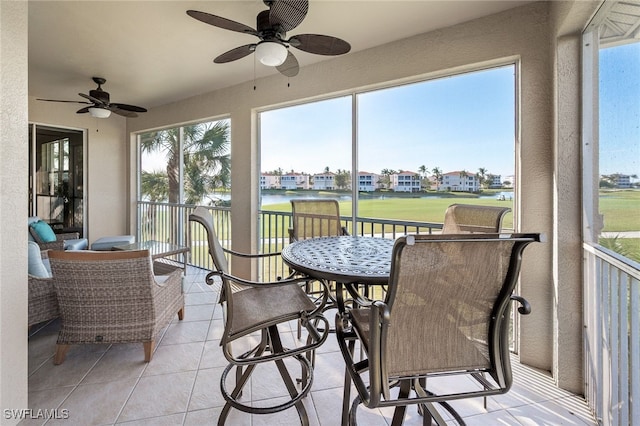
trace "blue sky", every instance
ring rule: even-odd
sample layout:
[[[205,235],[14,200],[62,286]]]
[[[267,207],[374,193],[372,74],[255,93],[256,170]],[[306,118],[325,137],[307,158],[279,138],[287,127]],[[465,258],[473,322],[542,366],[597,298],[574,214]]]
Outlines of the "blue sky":
[[[599,119],[600,127],[599,141],[600,145],[600,174],[608,174],[619,173],[633,175],[640,175],[640,43],[635,43],[600,50],[600,115]]]
[[[481,166],[493,174],[510,175],[514,174],[515,94],[514,66],[502,67],[364,93],[357,95],[359,152],[359,170],[377,173],[384,169],[417,171],[423,164],[429,171],[438,166],[443,172],[464,170],[475,173]],[[332,171],[351,168],[351,97],[348,96],[265,112],[261,117],[261,171],[270,171],[279,168],[314,174],[322,172],[326,166]]]

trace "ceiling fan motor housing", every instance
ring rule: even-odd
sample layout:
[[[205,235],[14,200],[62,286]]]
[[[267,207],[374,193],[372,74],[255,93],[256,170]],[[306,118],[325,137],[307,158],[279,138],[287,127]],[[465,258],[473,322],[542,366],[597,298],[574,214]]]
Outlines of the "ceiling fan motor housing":
[[[264,10],[258,14],[256,20],[257,22],[256,26],[259,38],[263,40],[272,41],[281,41],[285,38],[286,34],[283,30],[282,32],[280,25],[272,25],[270,21],[270,10]]]
[[[90,93],[90,96],[97,99],[106,104],[109,104],[110,100],[110,98],[109,93],[104,91],[101,89],[96,89],[94,90],[90,90],[89,95]]]

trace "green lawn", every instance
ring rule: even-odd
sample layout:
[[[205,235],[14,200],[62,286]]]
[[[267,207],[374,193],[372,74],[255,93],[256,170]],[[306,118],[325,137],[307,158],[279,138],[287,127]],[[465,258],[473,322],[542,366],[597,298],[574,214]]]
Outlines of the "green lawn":
[[[450,194],[445,198],[409,198],[361,199],[359,206],[359,216],[370,218],[379,218],[426,222],[442,222],[444,218],[444,212],[449,205],[456,202],[468,204],[502,206],[513,207],[513,201],[501,201],[491,198],[479,198],[475,195],[457,194]],[[621,190],[617,191],[602,191],[600,195],[600,210],[604,217],[605,226],[604,231],[611,232],[634,231],[640,231],[640,191],[634,190]],[[263,206],[263,210],[274,211],[291,211],[290,202]],[[351,201],[343,201],[339,203],[342,214],[347,215],[351,210]],[[503,226],[510,229],[513,225],[513,217],[510,213],[505,216]]]
[[[619,190],[615,191],[600,191],[600,211],[604,216],[604,231],[614,232],[627,231],[640,231],[640,191],[636,190]]]

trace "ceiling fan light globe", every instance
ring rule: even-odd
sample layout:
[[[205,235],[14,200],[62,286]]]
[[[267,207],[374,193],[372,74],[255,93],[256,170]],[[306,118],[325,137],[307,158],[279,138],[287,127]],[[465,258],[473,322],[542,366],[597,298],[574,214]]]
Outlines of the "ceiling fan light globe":
[[[111,111],[103,108],[94,107],[90,107],[88,110],[91,116],[97,118],[107,118],[111,115]]]
[[[269,41],[262,41],[255,47],[255,54],[261,63],[267,66],[273,66],[273,67],[281,65],[285,62],[288,52],[286,47],[280,43]]]

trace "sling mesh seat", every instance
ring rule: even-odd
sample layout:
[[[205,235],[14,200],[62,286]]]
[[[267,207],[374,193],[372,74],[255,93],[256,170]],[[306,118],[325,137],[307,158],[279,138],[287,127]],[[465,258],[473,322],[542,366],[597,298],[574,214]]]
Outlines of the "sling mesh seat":
[[[302,424],[307,425],[309,421],[302,399],[309,393],[313,380],[313,369],[310,361],[311,353],[327,339],[328,322],[322,314],[322,304],[318,306],[311,301],[301,287],[307,278],[289,278],[271,282],[259,282],[243,279],[229,274],[228,265],[225,253],[250,258],[279,255],[279,253],[252,255],[223,249],[216,235],[211,214],[206,208],[199,206],[190,215],[188,220],[201,224],[206,230],[210,253],[215,269],[206,278],[207,284],[212,285],[216,276],[222,280],[221,303],[224,309],[225,328],[221,341],[224,356],[229,362],[221,377],[221,391],[226,403],[218,420],[219,425],[224,424],[231,408],[254,414],[268,414],[282,411],[295,406]],[[241,401],[244,389],[257,365],[274,362],[290,397],[288,401],[270,406],[251,405],[248,401]],[[284,347],[277,325],[297,320],[309,332],[306,344],[291,348]],[[284,362],[285,358],[297,359],[301,367],[300,390],[294,382]],[[259,332],[259,342],[245,352],[238,354],[234,353],[234,345],[252,338]],[[226,388],[227,376],[234,368],[236,373],[235,388],[231,391]],[[325,331],[318,331],[319,322],[323,325]],[[326,302],[327,290],[325,285],[324,290]]]
[[[341,225],[340,215],[338,201],[331,199],[302,199],[300,200],[291,200],[292,210],[292,225],[289,230],[290,241],[294,241],[312,238],[332,236],[348,235],[347,229]]]
[[[467,235],[414,235],[398,238],[394,245],[388,292],[384,301],[375,301],[368,307],[355,308],[336,315],[336,335],[346,366],[342,419],[344,424],[356,424],[357,408],[361,403],[370,408],[395,406],[392,425],[402,425],[407,405],[417,404],[426,424],[431,424],[431,417],[440,426],[446,422],[433,403],[438,403],[463,425],[462,419],[447,402],[456,399],[494,395],[507,392],[512,384],[508,339],[511,301],[518,300],[522,306],[517,310],[522,314],[530,313],[530,308],[526,300],[512,294],[518,277],[522,253],[528,244],[541,240],[540,234],[515,234],[508,236],[496,234],[471,234]],[[351,380],[358,394],[349,408]],[[445,380],[453,376],[466,376],[468,380]],[[429,383],[438,385],[434,390]],[[357,350],[356,342],[362,350]]]
[[[453,204],[446,209],[442,233],[449,234],[474,233],[496,233],[501,232],[502,222],[505,215],[512,210],[508,207],[482,206],[477,205]]]
[[[182,270],[177,270],[163,278],[153,276],[151,257],[148,250],[132,251],[49,251],[49,258],[60,311],[61,327],[58,337],[54,364],[63,363],[69,345],[77,344],[124,343],[143,342],[145,363],[150,361],[154,350],[157,337],[176,315],[182,321],[184,310],[184,298],[182,290]]]

